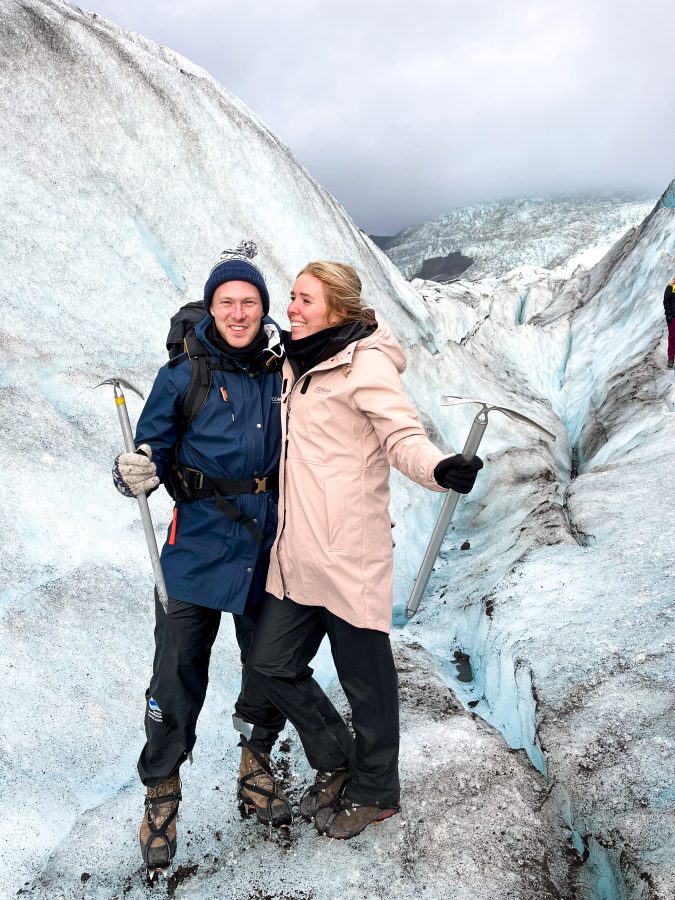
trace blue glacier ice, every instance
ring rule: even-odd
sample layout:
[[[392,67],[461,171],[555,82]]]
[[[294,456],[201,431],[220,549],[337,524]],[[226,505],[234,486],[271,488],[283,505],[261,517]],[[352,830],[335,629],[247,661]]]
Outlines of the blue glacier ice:
[[[406,385],[433,439],[447,449],[462,446],[474,412],[442,406],[444,393],[483,398],[523,411],[557,435],[555,444],[501,416],[492,419],[480,452],[487,462],[475,490],[460,504],[417,618],[393,633],[401,686],[403,815],[347,844],[329,843],[300,828],[285,845],[240,819],[233,801],[238,752],[229,718],[238,687],[238,655],[230,622],[223,621],[193,767],[185,767],[177,896],[446,897],[451,882],[454,900],[593,896],[597,900],[674,896],[672,536],[675,516],[668,490],[675,404],[672,375],[666,368],[661,292],[675,262],[672,186],[640,226],[630,228],[598,262],[551,270],[531,265],[477,282],[408,283],[251,111],[190,61],[61,0],[0,0],[2,41],[0,162],[3,368],[0,377],[3,483],[0,572],[0,666],[5,686],[0,764],[0,874],[9,897],[24,889],[32,897],[144,897],[136,833],[142,802],[134,764],[143,739],[141,712],[152,652],[151,576],[136,508],[115,493],[108,472],[121,443],[112,397],[94,384],[119,374],[146,391],[164,357],[165,327],[179,305],[199,296],[205,274],[225,244],[244,236],[258,240],[278,320],[294,274],[309,258],[338,257],[359,267],[370,302],[389,320],[410,354]],[[407,598],[441,499],[393,474],[397,610]],[[285,767],[294,799],[310,775],[291,729]],[[150,501],[159,537],[170,519],[170,503],[159,491]],[[325,652],[317,669],[339,705],[344,703]],[[471,660],[471,679],[458,679],[457,652]],[[128,398],[133,419],[141,404]]]

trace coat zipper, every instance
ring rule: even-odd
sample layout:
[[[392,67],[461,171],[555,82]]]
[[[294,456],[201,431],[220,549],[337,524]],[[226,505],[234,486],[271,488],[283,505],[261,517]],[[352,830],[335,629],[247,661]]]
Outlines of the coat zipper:
[[[286,466],[289,437],[290,416],[291,408],[291,399],[293,392],[297,387],[299,379],[289,389],[286,407],[286,424],[284,446],[284,490],[285,488]],[[281,539],[285,528],[286,518],[286,504],[284,495],[284,510],[282,526],[279,535],[277,546]],[[306,374],[301,393],[305,393],[311,379],[311,375]],[[284,379],[283,388],[287,383],[287,379]]]
[[[286,408],[286,426],[284,446],[284,493],[285,495],[285,480],[286,476],[285,472],[286,466],[289,437],[289,430],[291,406],[291,397],[300,380],[299,378],[289,389],[288,398]],[[304,380],[300,393],[305,395],[312,377],[311,371],[302,376]],[[284,495],[283,499],[284,505],[284,509],[282,526],[278,536],[277,545],[278,546],[284,533],[286,520],[286,504]],[[282,387],[282,395],[283,395],[288,379],[284,379]]]
[[[284,445],[284,496],[285,494],[286,463],[289,439],[290,405],[290,400],[294,385],[292,385],[289,391],[286,404],[286,423]],[[285,530],[286,515],[286,506],[285,495],[283,498],[284,508],[282,525],[277,543],[277,547]],[[288,380],[284,380],[284,389],[286,386]]]

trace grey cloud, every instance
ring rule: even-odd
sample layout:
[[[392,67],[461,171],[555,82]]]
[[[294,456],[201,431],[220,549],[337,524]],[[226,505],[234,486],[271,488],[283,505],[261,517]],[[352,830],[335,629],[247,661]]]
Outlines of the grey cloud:
[[[116,0],[94,0],[89,7],[189,57],[245,102],[284,140],[318,180],[331,191],[365,230],[388,234],[459,205],[499,197],[593,191],[642,191],[657,194],[673,176],[675,55],[672,51],[674,15],[671,3],[648,0],[639,4],[600,0],[589,7],[581,0],[561,4],[531,2],[515,7],[493,0],[471,5],[424,0],[412,4],[345,1],[338,7],[319,2],[256,3],[249,7],[196,0],[188,4],[146,0],[141,6]]]

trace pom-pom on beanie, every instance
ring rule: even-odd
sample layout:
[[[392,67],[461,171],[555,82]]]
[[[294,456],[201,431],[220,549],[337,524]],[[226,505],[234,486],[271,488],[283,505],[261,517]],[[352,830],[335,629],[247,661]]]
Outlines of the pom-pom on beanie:
[[[242,281],[252,284],[258,289],[262,302],[264,315],[268,315],[270,302],[267,288],[262,271],[250,261],[258,252],[256,244],[252,241],[242,241],[236,249],[223,251],[219,262],[214,266],[209,275],[204,288],[204,307],[209,312],[214,293],[221,284],[230,281]]]

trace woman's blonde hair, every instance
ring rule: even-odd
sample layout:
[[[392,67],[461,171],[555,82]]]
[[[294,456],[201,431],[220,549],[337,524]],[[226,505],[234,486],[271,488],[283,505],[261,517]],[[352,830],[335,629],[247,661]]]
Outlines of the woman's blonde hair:
[[[330,312],[338,319],[340,324],[351,322],[361,322],[365,324],[377,325],[376,317],[372,309],[364,307],[361,295],[362,283],[355,269],[349,265],[333,261],[320,260],[309,262],[297,275],[308,274],[320,280],[323,286],[327,305]]]

